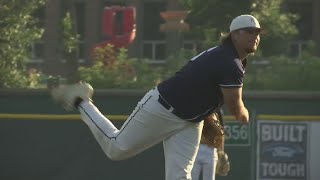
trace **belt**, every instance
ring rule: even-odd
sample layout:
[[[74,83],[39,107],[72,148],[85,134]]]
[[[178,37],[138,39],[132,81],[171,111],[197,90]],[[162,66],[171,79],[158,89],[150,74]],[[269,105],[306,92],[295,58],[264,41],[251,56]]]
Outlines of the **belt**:
[[[191,119],[185,117],[180,113],[176,110],[167,102],[166,101],[161,95],[159,95],[158,100],[159,103],[166,109],[173,114],[182,119],[189,120],[187,121],[194,122],[199,122],[204,118],[199,118],[201,119],[197,118]]]
[[[158,102],[166,109],[170,112],[174,114],[179,117],[177,114],[177,110],[176,112],[175,109],[168,103],[166,101],[161,95],[159,95]]]

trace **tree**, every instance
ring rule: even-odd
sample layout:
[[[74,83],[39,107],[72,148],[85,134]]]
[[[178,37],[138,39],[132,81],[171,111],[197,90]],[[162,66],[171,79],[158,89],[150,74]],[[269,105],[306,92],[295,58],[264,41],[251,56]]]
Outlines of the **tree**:
[[[36,40],[41,38],[43,31],[43,29],[37,27],[37,21],[32,15],[35,10],[44,4],[44,0],[31,0],[25,1],[9,0],[11,1],[4,0],[0,0],[0,35],[1,33],[0,42],[0,88],[21,87],[25,87],[30,86],[31,82],[28,75],[26,71],[26,62],[29,57],[30,59],[30,51],[31,43]]]
[[[206,32],[210,31],[214,31],[219,34],[222,32],[229,32],[229,27],[230,23],[234,17],[240,14],[245,14],[249,12],[250,8],[250,0],[240,0],[242,1],[234,0],[230,0],[226,1],[220,0],[180,0],[179,2],[183,5],[185,9],[190,10],[190,13],[186,19],[186,21],[190,24],[191,28],[190,32],[186,34],[186,37],[197,38],[205,39]],[[215,42],[219,39],[214,39],[213,42]]]
[[[226,1],[220,0],[180,0],[186,9],[192,10],[186,20],[194,27],[209,28],[216,28],[222,31],[229,31],[229,24],[234,17],[240,14],[248,13],[250,6],[250,0],[240,0],[242,1],[234,0],[230,0]]]
[[[261,46],[263,56],[267,56],[278,55],[283,54],[287,52],[288,44],[298,32],[297,27],[293,24],[298,18],[298,16],[288,12],[284,12],[281,8],[282,3],[283,5],[284,0],[274,0],[270,1],[262,0],[255,0],[251,7],[251,12],[259,21],[261,25],[266,31],[266,35],[262,35]]]
[[[233,18],[241,14],[252,14],[258,19],[262,27],[266,30],[267,34],[262,36],[261,46],[259,49],[262,51],[261,55],[266,56],[281,54],[287,53],[286,52],[289,42],[292,37],[297,34],[297,29],[294,24],[297,19],[296,15],[283,11],[281,7],[284,1],[285,0],[240,0],[230,0],[226,1],[220,0],[179,0],[185,8],[191,10],[191,11],[186,21],[191,25],[192,29],[191,33],[196,37],[200,35],[204,39],[205,32],[211,29],[215,29],[218,34],[225,32],[229,32],[229,25]],[[216,42],[216,39],[212,41]]]
[[[78,68],[78,46],[80,35],[76,33],[75,17],[75,13],[73,9],[71,7],[71,10],[66,12],[65,16],[62,21],[62,28],[63,32],[62,32],[63,54],[62,56],[66,59],[66,65],[68,68],[67,75],[67,79],[69,82],[73,82],[78,81],[78,78],[76,73]]]

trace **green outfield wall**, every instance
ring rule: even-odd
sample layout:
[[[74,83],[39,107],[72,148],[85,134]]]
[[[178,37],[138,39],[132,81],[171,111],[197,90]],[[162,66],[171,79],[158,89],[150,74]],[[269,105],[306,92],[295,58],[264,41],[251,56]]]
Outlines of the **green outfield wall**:
[[[127,180],[131,179],[138,180],[164,180],[164,164],[162,144],[157,145],[141,154],[127,160],[118,162],[112,162],[105,156],[86,126],[80,119],[77,111],[67,113],[50,99],[49,92],[45,90],[11,90],[0,90],[0,179],[17,180],[88,180]],[[226,113],[226,130],[228,134],[226,142],[226,149],[231,161],[231,173],[226,177],[218,177],[218,180],[244,179],[253,180],[259,177],[256,172],[260,172],[258,163],[265,163],[258,157],[261,150],[258,139],[257,130],[260,126],[264,128],[269,126],[257,123],[258,119],[265,120],[294,121],[319,122],[320,92],[248,92],[244,94],[245,102],[251,114],[251,122],[248,126],[240,124]],[[119,127],[134,108],[146,91],[142,90],[97,90],[93,99],[98,108]]]

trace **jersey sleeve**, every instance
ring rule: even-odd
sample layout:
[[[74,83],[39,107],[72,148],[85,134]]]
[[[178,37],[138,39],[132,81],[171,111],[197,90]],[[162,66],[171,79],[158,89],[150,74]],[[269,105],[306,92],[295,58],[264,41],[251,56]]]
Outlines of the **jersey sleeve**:
[[[220,87],[227,88],[239,88],[243,86],[243,79],[245,71],[240,59],[235,59],[231,61],[230,61],[222,66],[221,73],[221,78],[219,83]]]

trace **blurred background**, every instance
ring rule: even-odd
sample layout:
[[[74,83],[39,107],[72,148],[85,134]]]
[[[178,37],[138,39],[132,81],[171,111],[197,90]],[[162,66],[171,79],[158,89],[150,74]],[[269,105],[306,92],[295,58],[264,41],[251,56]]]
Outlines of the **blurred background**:
[[[241,14],[251,14],[257,17],[266,33],[262,37],[259,51],[251,59],[248,67],[245,88],[257,90],[319,90],[320,86],[316,83],[318,75],[320,36],[319,4],[318,0],[244,0],[240,1],[232,0],[225,1],[217,0],[182,0],[178,1],[162,0],[145,1],[141,0],[74,0],[63,1],[57,0],[33,0],[26,2],[2,0],[1,11],[1,36],[0,88],[40,88],[46,86],[48,82],[59,79],[62,83],[76,81],[80,79],[88,81],[98,88],[149,88],[173,73],[192,56],[207,48],[218,44],[221,33],[226,33],[233,18]],[[99,78],[96,71],[100,72]]]
[[[255,55],[249,57],[244,86],[244,97],[252,118],[249,126],[243,126],[226,114],[226,129],[228,133],[226,149],[231,159],[231,175],[217,179],[306,180],[320,180],[318,153],[320,145],[317,139],[320,135],[317,130],[320,126],[320,85],[318,81],[320,74],[320,0],[151,0],[30,0],[26,1],[10,0],[0,0],[0,139],[4,146],[0,150],[0,179],[70,179],[164,179],[164,163],[161,145],[125,162],[112,162],[105,157],[89,131],[81,122],[75,112],[67,113],[51,102],[48,88],[81,80],[89,82],[97,90],[94,99],[98,106],[119,128],[146,91],[173,74],[193,56],[208,48],[218,45],[221,34],[228,33],[230,23],[234,17],[243,14],[252,14],[258,19],[264,31],[259,48]]]

